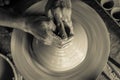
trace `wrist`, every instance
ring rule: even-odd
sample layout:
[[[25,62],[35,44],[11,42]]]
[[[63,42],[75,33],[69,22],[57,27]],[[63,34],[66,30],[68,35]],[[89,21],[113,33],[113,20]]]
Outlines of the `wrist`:
[[[21,17],[20,20],[22,22],[20,22],[22,30],[26,32],[29,32],[29,27],[27,26],[28,24],[27,23],[27,19],[25,17]]]
[[[25,17],[17,17],[14,21],[13,25],[14,27],[23,31],[27,32],[26,19]]]

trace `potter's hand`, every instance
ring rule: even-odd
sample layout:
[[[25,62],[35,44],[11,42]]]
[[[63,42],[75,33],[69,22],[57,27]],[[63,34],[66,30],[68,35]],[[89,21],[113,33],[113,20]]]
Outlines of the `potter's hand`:
[[[0,6],[9,5],[10,4],[10,0],[0,0]]]
[[[54,32],[56,28],[56,27],[53,22],[53,21],[49,19],[50,18],[43,16],[39,16],[41,17],[32,17],[26,18],[28,19],[24,22],[26,22],[25,27],[26,25],[26,32],[27,32],[33,35],[33,36],[41,41],[46,45],[54,45],[59,47],[59,46],[61,43],[61,39],[57,36],[54,34]]]
[[[53,18],[55,25],[56,23],[57,29],[56,27],[57,31],[56,29],[58,35],[62,38],[65,39],[63,38],[68,38],[68,39],[73,37],[73,33],[74,35],[73,30],[73,29],[71,17],[72,10],[71,9],[72,5],[71,4],[71,0],[52,0],[54,1],[48,0],[48,2],[46,6],[46,13],[48,16],[49,17]]]

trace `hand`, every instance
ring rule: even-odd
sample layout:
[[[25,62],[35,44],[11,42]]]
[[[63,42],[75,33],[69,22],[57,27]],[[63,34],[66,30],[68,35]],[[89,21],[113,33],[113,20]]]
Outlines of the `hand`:
[[[0,0],[0,6],[9,5],[10,4],[10,0]]]
[[[72,3],[71,5],[71,0],[52,0],[54,1],[48,0],[48,2],[46,6],[46,15],[47,13],[48,17],[53,18],[55,25],[56,23],[58,35],[63,38],[69,38],[73,37],[74,33],[73,31],[73,27],[71,17],[72,9],[71,11]]]
[[[54,34],[54,32],[56,28],[56,27],[52,20],[51,20],[47,17],[43,16],[35,17],[37,16],[33,17],[26,18],[25,25],[27,28],[26,27],[26,32],[27,32],[33,35],[33,36],[41,41],[46,45],[54,45],[58,47],[61,45],[61,39],[57,36]]]

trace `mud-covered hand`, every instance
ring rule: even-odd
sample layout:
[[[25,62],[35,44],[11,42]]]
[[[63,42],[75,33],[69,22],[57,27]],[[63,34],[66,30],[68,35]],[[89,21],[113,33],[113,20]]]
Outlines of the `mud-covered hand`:
[[[71,0],[51,0],[53,1],[49,0],[48,1],[48,2],[45,9],[46,11],[46,15],[47,13],[48,17],[53,18],[54,23],[56,24],[57,28],[56,27],[59,36],[63,38],[67,38],[65,37],[69,38],[73,37],[74,32],[73,31],[73,27],[71,17],[72,11],[72,7]]]
[[[0,0],[0,6],[9,5],[10,4],[10,0]]]
[[[27,32],[33,35],[33,36],[41,41],[46,45],[54,45],[59,47],[61,43],[61,39],[57,36],[54,34],[54,29],[55,31],[56,27],[52,20],[51,21],[48,17],[44,16],[40,16],[38,17],[30,17],[26,19],[24,27],[25,25],[26,27],[26,32]]]

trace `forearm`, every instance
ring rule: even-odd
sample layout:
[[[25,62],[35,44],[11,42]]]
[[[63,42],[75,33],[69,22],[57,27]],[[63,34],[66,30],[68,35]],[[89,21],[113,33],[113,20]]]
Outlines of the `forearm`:
[[[13,15],[13,14],[1,8],[0,9],[0,26],[11,27],[9,28],[14,28],[18,29],[23,30],[25,31],[26,29],[24,25],[24,18],[20,16]]]

